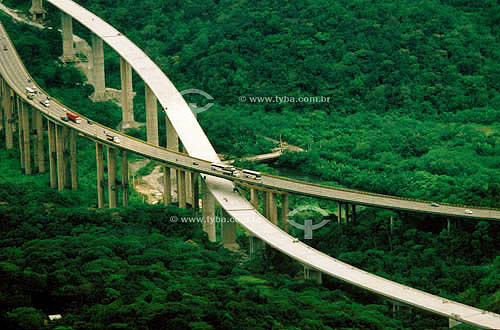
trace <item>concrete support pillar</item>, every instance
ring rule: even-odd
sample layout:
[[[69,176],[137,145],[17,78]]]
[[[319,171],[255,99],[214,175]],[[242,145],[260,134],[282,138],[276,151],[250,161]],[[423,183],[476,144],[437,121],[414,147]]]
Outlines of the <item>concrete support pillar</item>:
[[[126,150],[121,150],[121,170],[122,192],[122,205],[126,207],[129,203],[129,183],[128,162],[128,155]]]
[[[198,181],[198,177],[199,177],[197,172],[190,172],[191,190],[192,201],[191,199],[192,205],[192,209],[195,214],[198,212],[199,206],[199,194]]]
[[[56,132],[55,137],[56,148],[57,168],[57,174],[58,190],[61,191],[64,189],[64,158],[63,160],[64,154],[64,146],[63,131],[63,127],[59,125],[56,124],[55,131]]]
[[[253,259],[258,256],[264,252],[265,244],[261,239],[251,234],[250,233],[249,240],[249,254],[251,259]]]
[[[100,142],[96,142],[96,156],[97,178],[97,184],[98,202],[98,206],[99,208],[103,208],[105,204],[104,181],[104,173],[103,150],[103,146]]]
[[[4,113],[5,125],[4,124],[5,139],[6,149],[12,149],[14,145],[13,136],[13,122],[14,124],[13,115],[13,102],[11,95],[12,92],[6,83],[4,85],[2,96],[2,105]]]
[[[0,131],[2,131],[4,130],[4,126],[3,122],[4,118],[3,104],[5,96],[5,84],[4,80],[3,80],[0,75]]]
[[[342,203],[340,202],[338,202],[337,219],[338,224],[341,224],[342,222]]]
[[[289,195],[286,193],[285,193],[281,195],[281,202],[282,206],[281,215],[283,228],[284,232],[285,230],[288,234],[289,230],[288,214],[289,212]]]
[[[158,112],[157,107],[157,101],[156,97],[153,92],[148,85],[145,85],[145,96],[146,118],[147,138],[147,142],[155,145],[159,145],[158,130],[158,120],[157,116]]]
[[[72,17],[64,12],[61,12],[61,21],[63,44],[63,54],[61,58],[62,62],[73,62],[75,59],[75,54],[73,44],[73,36]]]
[[[116,184],[117,164],[117,158],[116,149],[108,146],[107,148],[108,176],[108,188],[109,208],[117,208],[117,188]]]
[[[350,214],[349,210],[350,206],[349,203],[345,203],[344,207],[345,213],[345,223],[348,223],[350,220]]]
[[[304,265],[304,278],[313,280],[318,284],[322,284],[322,276],[321,272],[317,270]]]
[[[39,173],[45,173],[45,168],[44,145],[43,122],[43,118],[40,112],[35,109],[32,114],[33,116],[33,125],[36,131],[36,135],[35,144],[36,145],[35,152],[35,158],[37,167]]]
[[[105,72],[104,59],[103,40],[96,35],[92,33],[92,43],[93,65],[93,70],[92,74],[93,78],[94,92],[92,99],[95,101],[105,100]]]
[[[18,136],[18,140],[20,159],[20,166],[23,172],[24,172],[25,167],[24,154],[24,148],[23,119],[23,115],[22,110],[20,106],[20,101],[18,97],[14,97],[16,98],[12,99],[12,103],[13,108],[11,108],[12,112],[11,115],[14,116],[14,111],[17,115]],[[7,124],[5,125],[8,125],[8,121]]]
[[[234,248],[238,247],[237,243],[236,242],[236,223],[229,215],[224,212],[224,218],[220,220],[222,221],[222,227],[221,229],[222,233],[222,243],[225,248]]]
[[[71,186],[72,190],[77,190],[78,188],[77,157],[77,140],[78,132],[75,130],[71,130],[70,133],[70,148],[71,170]]]
[[[57,186],[57,176],[56,157],[56,153],[55,140],[56,130],[54,122],[48,121],[48,131],[49,153],[49,162],[50,180],[50,184],[51,188],[55,189]]]
[[[352,208],[352,222],[355,223],[357,222],[356,206],[355,204],[351,204]]]
[[[179,208],[186,208],[186,172],[183,170],[179,170],[178,173],[179,177],[178,188],[177,195],[178,193],[178,203]]]
[[[64,180],[63,182],[64,188],[71,188],[71,178],[70,145],[70,130],[67,126],[63,126],[62,142],[63,144],[63,169],[62,167]]]
[[[462,323],[454,319],[451,319],[450,317],[449,322],[449,328],[452,328],[458,325],[462,324]]]
[[[29,175],[32,173],[31,158],[30,128],[29,115],[28,105],[21,101],[19,104],[22,116],[23,135],[24,155],[24,163],[25,173]]]
[[[32,5],[29,11],[33,18],[33,20],[36,20],[40,18],[45,19],[45,16],[46,12],[43,7],[43,3],[42,0],[32,0]]]
[[[130,65],[125,59],[121,57],[120,59],[121,81],[121,95],[122,117],[122,129],[129,128],[134,121],[133,104],[132,76],[132,70]]]
[[[266,204],[265,202],[266,213],[265,215],[267,219],[271,221],[273,224],[277,225],[277,211],[276,198],[275,194],[271,191],[266,191]]]
[[[258,191],[253,188],[250,188],[250,199],[251,203],[256,210],[260,209],[259,208],[259,202],[258,197],[259,199],[258,192]]]
[[[163,199],[164,205],[168,205],[171,204],[172,200],[171,195],[171,176],[170,167],[166,166],[163,166],[163,182],[164,186]]]
[[[393,228],[393,216],[391,216],[390,219],[390,231],[392,234]]]
[[[167,116],[166,118],[166,123],[167,149],[173,151],[179,151],[179,139],[177,134],[172,124],[168,118]],[[177,176],[176,169],[171,167],[170,171],[171,175],[170,176],[172,181],[176,186],[177,184]]]
[[[214,198],[208,189],[206,182],[202,179],[202,205],[203,227],[203,231],[207,233],[208,237],[211,242],[216,242],[216,233],[215,210],[215,202]]]
[[[451,232],[451,223],[450,218],[447,218],[447,233],[450,234]]]

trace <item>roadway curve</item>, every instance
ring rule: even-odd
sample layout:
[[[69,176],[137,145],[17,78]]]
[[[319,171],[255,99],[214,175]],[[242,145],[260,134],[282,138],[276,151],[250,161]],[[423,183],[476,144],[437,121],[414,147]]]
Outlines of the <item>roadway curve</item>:
[[[209,174],[204,177],[211,192],[223,208],[244,227],[271,246],[300,262],[324,273],[393,300],[482,328],[493,329],[500,329],[500,315],[455,302],[408,287],[372,274],[344,263],[310,247],[302,242],[295,242],[294,238],[274,225],[255,210],[249,202],[233,190],[233,183],[226,179],[235,179],[230,177],[221,178],[220,173],[210,170],[210,162],[218,160],[217,155],[187,105],[173,85],[150,59],[132,43],[109,25],[77,4],[67,0],[47,0],[52,4],[79,20],[83,24],[92,29],[107,42],[120,40],[112,45],[132,66],[154,91],[163,107],[168,109],[166,112],[190,155],[182,155],[128,136],[116,131],[122,142],[118,145],[106,141],[104,130],[113,130],[98,124],[89,125],[85,119],[79,126],[73,123],[62,122],[60,118],[66,111],[62,104],[53,101],[49,109],[39,104],[37,99],[31,101],[25,96],[24,91],[27,81],[32,79],[26,70],[2,26],[0,33],[0,42],[9,48],[0,57],[0,71],[3,78],[14,91],[26,102],[42,113],[48,119],[76,130],[83,135],[97,141],[143,155],[169,165]],[[193,165],[200,159],[205,160],[198,165]],[[271,184],[263,180],[263,185]]]

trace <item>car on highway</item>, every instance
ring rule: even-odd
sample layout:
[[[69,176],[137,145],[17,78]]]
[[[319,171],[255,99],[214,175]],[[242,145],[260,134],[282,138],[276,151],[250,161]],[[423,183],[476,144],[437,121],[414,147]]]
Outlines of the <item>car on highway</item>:
[[[465,214],[473,214],[473,211],[469,209],[466,209],[465,212]]]
[[[430,204],[432,205],[430,206],[435,207],[440,207],[440,204],[434,202]]]

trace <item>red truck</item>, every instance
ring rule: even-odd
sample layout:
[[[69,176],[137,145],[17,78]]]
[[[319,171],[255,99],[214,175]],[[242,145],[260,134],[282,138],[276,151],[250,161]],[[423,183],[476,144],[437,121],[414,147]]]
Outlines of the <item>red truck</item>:
[[[66,115],[68,119],[76,123],[76,124],[80,124],[81,122],[81,118],[77,115],[70,112],[66,112]]]

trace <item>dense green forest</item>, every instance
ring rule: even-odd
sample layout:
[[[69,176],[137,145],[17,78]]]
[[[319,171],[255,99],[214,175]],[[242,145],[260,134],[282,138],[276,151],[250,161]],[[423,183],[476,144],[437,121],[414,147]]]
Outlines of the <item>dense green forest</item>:
[[[309,150],[305,153],[286,153],[275,166],[295,168],[326,183],[402,196],[454,203],[499,207],[500,179],[500,116],[498,27],[500,8],[496,1],[371,1],[296,1],[289,3],[273,1],[98,1],[78,1],[133,39],[162,68],[179,89],[200,88],[213,96],[217,104],[198,118],[217,151],[237,156],[262,152],[271,146],[262,136],[281,138]],[[405,309],[393,320],[389,303],[329,278],[324,289],[296,278],[301,267],[273,251],[248,264],[218,246],[207,243],[197,227],[168,226],[168,216],[182,211],[170,208],[138,206],[113,211],[78,208],[78,204],[92,206],[95,174],[91,144],[82,155],[88,189],[81,198],[74,191],[61,195],[46,189],[46,177],[37,177],[41,185],[2,184],[0,203],[2,218],[0,261],[2,276],[1,320],[13,327],[38,328],[44,314],[59,313],[67,315],[62,322],[48,325],[53,328],[162,328],[166,326],[197,329],[220,328],[390,328],[435,329],[445,325],[444,319]],[[359,212],[359,224],[338,226],[332,223],[316,233],[311,245],[346,262],[405,284],[499,313],[500,299],[498,224],[483,222],[454,222],[449,234],[444,219],[364,209]],[[2,19],[30,71],[41,85],[66,104],[106,125],[117,126],[121,112],[113,103],[92,103],[85,98],[93,91],[75,69],[56,63],[61,53],[60,35],[54,30],[37,31]],[[329,96],[330,103],[242,103],[238,96]],[[119,58],[106,48],[107,85],[119,89]],[[142,81],[134,79],[136,120],[144,120]],[[290,206],[314,203],[333,211],[333,205],[295,196]],[[49,25],[59,26],[59,14],[50,6]],[[7,0],[3,3],[27,9],[26,1]],[[75,22],[75,33],[88,39],[88,32]],[[16,153],[2,153],[2,162],[12,161]],[[392,230],[387,222],[391,215],[396,219]],[[10,171],[20,171],[12,164]]]

